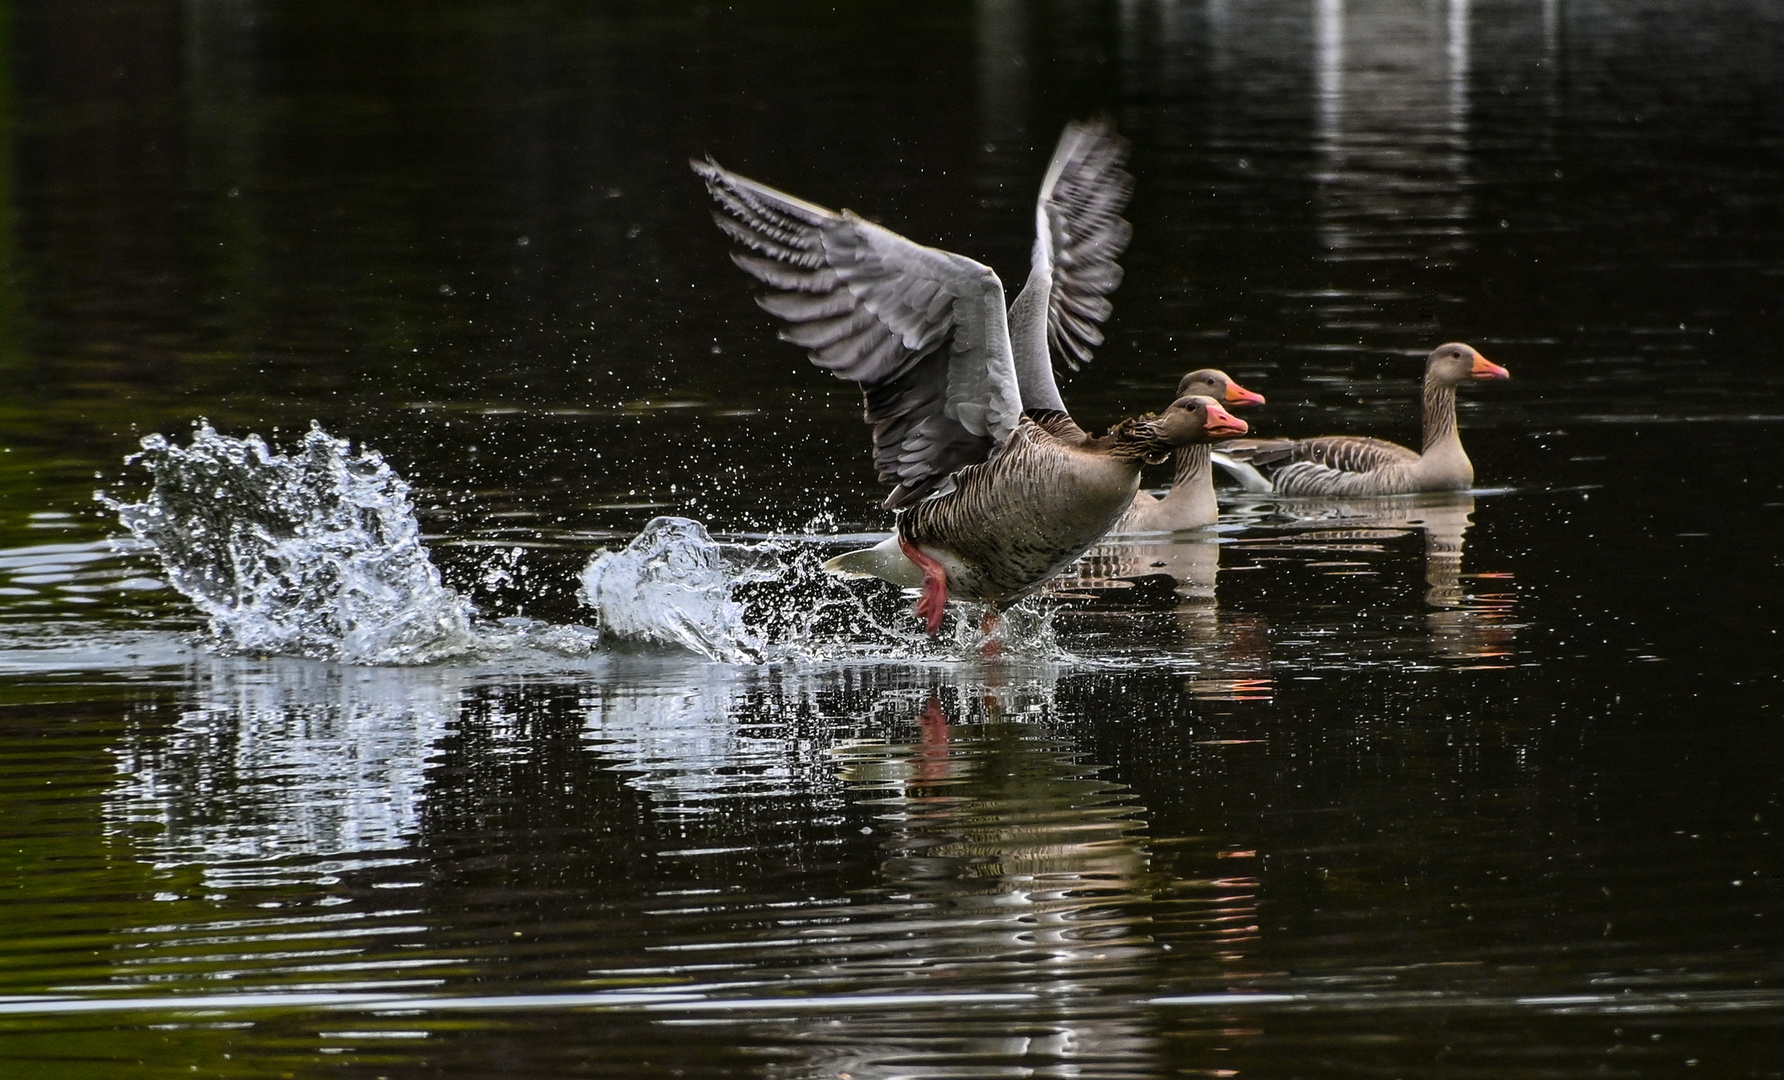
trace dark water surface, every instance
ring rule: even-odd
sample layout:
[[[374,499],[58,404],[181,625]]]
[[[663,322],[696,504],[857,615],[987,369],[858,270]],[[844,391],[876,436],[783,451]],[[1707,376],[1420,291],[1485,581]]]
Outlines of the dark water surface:
[[[1784,513],[1784,6],[1767,0],[1126,0],[1104,3],[420,4],[58,0],[7,7],[0,188],[0,546],[0,1069],[7,1077],[1599,1077],[1784,1077],[1784,866],[1778,622]],[[774,340],[683,162],[696,153],[1022,275],[1034,187],[1061,122],[1105,110],[1133,141],[1135,237],[1105,349],[1065,393],[1087,424],[1154,407],[1183,370],[1212,362],[1271,399],[1249,417],[1260,433],[1359,431],[1412,440],[1418,357],[1441,340],[1468,340],[1515,377],[1464,391],[1462,421],[1483,489],[1469,495],[1332,506],[1232,502],[1217,533],[1106,548],[1046,600],[1041,644],[992,661],[947,645],[752,666],[639,647],[390,668],[215,654],[153,560],[109,546],[119,527],[92,490],[141,491],[143,474],[120,465],[142,434],[212,424],[289,443],[311,420],[380,451],[411,482],[436,562],[485,615],[588,623],[573,594],[583,561],[670,512],[731,536],[883,531],[855,395]]]

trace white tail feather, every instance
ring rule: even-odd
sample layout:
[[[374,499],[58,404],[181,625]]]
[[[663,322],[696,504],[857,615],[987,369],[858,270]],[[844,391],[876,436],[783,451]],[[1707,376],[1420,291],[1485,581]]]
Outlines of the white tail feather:
[[[1274,486],[1271,480],[1249,463],[1238,461],[1215,449],[1210,455],[1212,463],[1221,469],[1247,493],[1264,494],[1274,492]]]

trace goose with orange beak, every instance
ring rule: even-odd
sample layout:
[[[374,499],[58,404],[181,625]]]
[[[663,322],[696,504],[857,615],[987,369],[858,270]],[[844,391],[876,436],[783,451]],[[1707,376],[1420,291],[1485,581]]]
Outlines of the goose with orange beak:
[[[1216,523],[1218,508],[1213,482],[1210,442],[1203,441],[1176,450],[1173,484],[1162,499],[1144,491],[1136,494],[1130,506],[1110,532],[1116,534],[1177,531],[1204,527]],[[1231,407],[1266,403],[1264,396],[1244,388],[1223,372],[1215,369],[1203,369],[1185,374],[1177,389],[1178,396],[1201,395]]]
[[[714,221],[737,245],[732,261],[770,289],[757,303],[785,322],[780,337],[807,349],[814,364],[862,386],[880,480],[893,488],[884,505],[898,512],[894,535],[878,545],[846,553],[825,564],[835,574],[877,577],[922,591],[916,611],[932,635],[939,631],[950,596],[980,601],[999,613],[1033,592],[1101,538],[1134,501],[1143,464],[1160,464],[1182,447],[1245,433],[1248,428],[1210,397],[1179,394],[1162,413],[1132,417],[1094,438],[1072,421],[1060,397],[1048,356],[1076,368],[1103,339],[1097,326],[1110,312],[1107,295],[1121,279],[1116,259],[1131,231],[1119,214],[1132,180],[1119,166],[1126,147],[1105,124],[1068,126],[1042,187],[1030,276],[1015,304],[1006,310],[1002,283],[990,268],[958,254],[922,246],[847,210],[833,211],[726,170],[709,160],[690,162],[714,201]]]
[[[1456,416],[1456,388],[1471,380],[1509,379],[1509,372],[1464,343],[1447,343],[1428,354],[1424,378],[1423,437],[1421,452],[1378,439],[1355,436],[1330,436],[1300,439],[1249,439],[1225,443],[1212,461],[1233,475],[1247,491],[1285,495],[1334,497],[1379,496],[1468,489],[1474,482],[1474,469],[1460,441]]]

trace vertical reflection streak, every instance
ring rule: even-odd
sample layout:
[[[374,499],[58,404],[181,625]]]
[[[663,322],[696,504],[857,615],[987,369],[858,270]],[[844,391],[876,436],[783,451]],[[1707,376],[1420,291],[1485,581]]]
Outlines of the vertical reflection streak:
[[[990,150],[1025,137],[1029,83],[1027,46],[1028,30],[1025,0],[975,0],[975,19],[977,30],[981,141]]]
[[[1470,70],[1470,22],[1471,0],[1448,0],[1448,35],[1447,50],[1449,62],[1450,114],[1450,129],[1455,139],[1454,144],[1458,157],[1453,166],[1459,171],[1466,167],[1461,155],[1465,152],[1468,127],[1468,89]]]
[[[1429,324],[1428,286],[1409,292],[1380,277],[1394,266],[1416,271],[1447,265],[1470,245],[1465,224],[1473,213],[1468,187],[1472,0],[1315,0],[1315,99],[1319,228],[1328,262],[1363,262],[1372,270],[1367,283],[1334,283],[1334,303],[1328,305],[1328,323],[1348,345],[1370,341],[1378,329],[1413,327],[1415,320],[1387,323],[1378,310],[1383,299],[1418,299],[1424,310],[1415,324]],[[1430,331],[1420,325],[1420,343]],[[1371,295],[1357,295],[1364,284]]]
[[[1138,82],[1139,74],[1145,65],[1141,52],[1142,20],[1141,6],[1144,0],[1120,0],[1117,11],[1117,45],[1119,61],[1119,73],[1125,94],[1132,95],[1142,92],[1143,86]]]
[[[1543,133],[1544,148],[1553,154],[1555,134],[1560,115],[1562,16],[1561,0],[1543,0],[1541,16],[1542,32],[1542,90],[1543,112],[1546,122]]]
[[[1316,105],[1318,146],[1327,169],[1331,170],[1335,164],[1331,157],[1336,152],[1340,139],[1340,112],[1343,87],[1344,38],[1344,0],[1316,0],[1315,20],[1316,64]]]
[[[1212,74],[1220,75],[1230,67],[1230,28],[1231,16],[1229,0],[1207,0],[1204,13],[1207,37],[1210,47],[1209,66]],[[1171,40],[1181,40],[1183,36],[1180,30],[1172,35]]]

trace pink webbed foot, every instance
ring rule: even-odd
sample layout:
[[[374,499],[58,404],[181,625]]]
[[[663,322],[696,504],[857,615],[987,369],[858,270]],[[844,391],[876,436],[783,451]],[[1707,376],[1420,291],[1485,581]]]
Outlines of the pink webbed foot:
[[[933,637],[938,634],[945,612],[948,593],[946,571],[940,562],[925,554],[913,544],[901,536],[899,541],[902,552],[925,574],[922,593],[916,608],[916,615],[925,621],[928,633]]]

